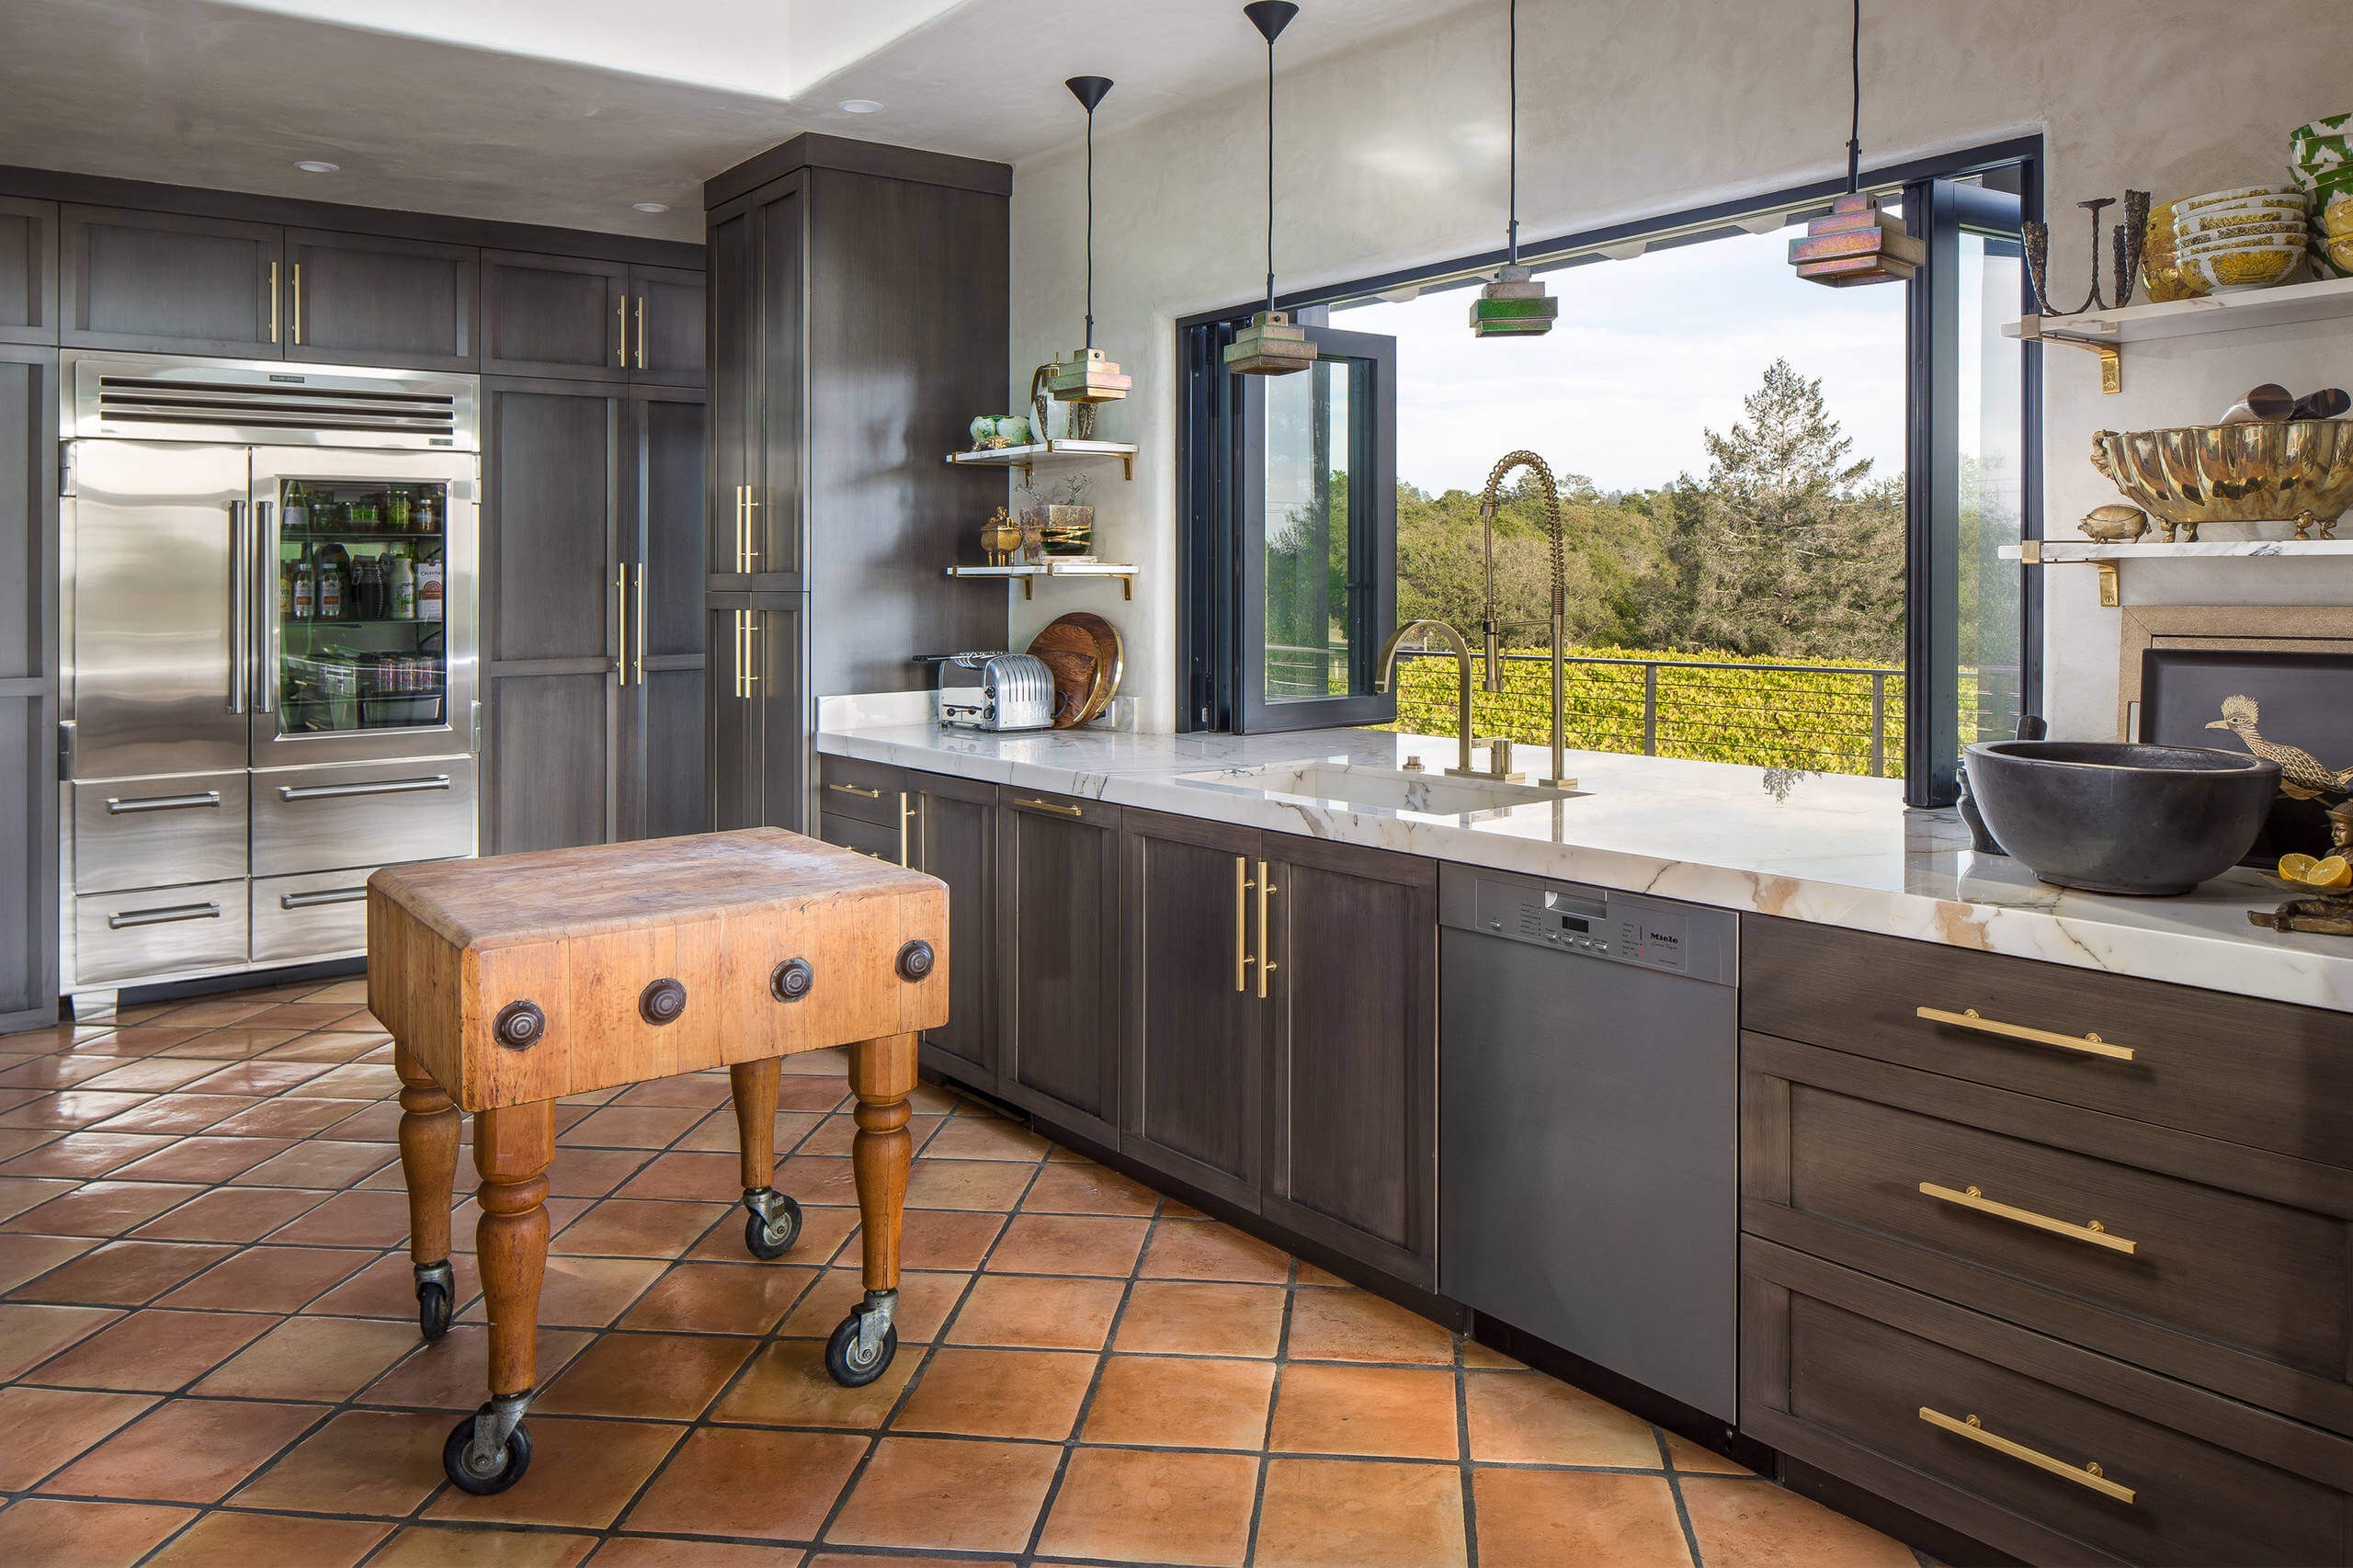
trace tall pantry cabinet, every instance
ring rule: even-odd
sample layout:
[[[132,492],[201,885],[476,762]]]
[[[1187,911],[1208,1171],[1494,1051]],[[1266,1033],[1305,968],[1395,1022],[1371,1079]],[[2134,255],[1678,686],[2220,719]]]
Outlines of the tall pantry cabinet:
[[[949,467],[944,457],[967,443],[969,420],[1005,403],[1008,378],[1008,167],[815,135],[800,137],[718,176],[706,186],[710,429],[704,630],[708,656],[707,766],[716,828],[807,824],[815,701],[823,696],[920,688],[929,683],[918,653],[1003,646],[1007,608],[1000,593],[943,576],[1003,496],[1003,476]]]

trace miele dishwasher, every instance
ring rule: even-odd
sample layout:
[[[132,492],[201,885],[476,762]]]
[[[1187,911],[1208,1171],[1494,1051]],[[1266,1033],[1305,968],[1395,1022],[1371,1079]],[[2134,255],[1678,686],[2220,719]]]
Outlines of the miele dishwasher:
[[[1439,1283],[1445,1296],[1729,1423],[1736,1418],[1737,917],[1730,912],[1447,864],[1440,883]]]

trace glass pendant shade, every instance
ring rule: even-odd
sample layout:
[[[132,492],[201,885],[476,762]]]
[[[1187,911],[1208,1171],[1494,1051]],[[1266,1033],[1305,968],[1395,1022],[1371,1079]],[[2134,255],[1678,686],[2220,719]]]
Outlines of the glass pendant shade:
[[[1831,213],[1809,223],[1803,235],[1790,242],[1790,260],[1800,278],[1838,287],[1911,279],[1926,258],[1926,243],[1906,233],[1900,219],[1879,209],[1875,197],[1855,192],[1836,198]]]
[[[1051,365],[1046,385],[1049,395],[1058,402],[1093,404],[1127,398],[1132,380],[1094,345],[1094,314],[1092,303],[1093,224],[1094,220],[1092,127],[1094,111],[1114,85],[1111,79],[1099,76],[1078,76],[1067,79],[1064,85],[1086,108],[1087,116],[1086,190],[1086,338],[1084,346]],[[1043,440],[1046,432],[1036,433]]]
[[[1274,43],[1300,8],[1289,0],[1254,0],[1243,7],[1245,17],[1267,41],[1267,277],[1266,305],[1222,351],[1225,368],[1233,373],[1267,376],[1286,374],[1308,369],[1319,356],[1304,327],[1293,324],[1289,312],[1275,309],[1275,273],[1273,266],[1275,136],[1274,115]]]

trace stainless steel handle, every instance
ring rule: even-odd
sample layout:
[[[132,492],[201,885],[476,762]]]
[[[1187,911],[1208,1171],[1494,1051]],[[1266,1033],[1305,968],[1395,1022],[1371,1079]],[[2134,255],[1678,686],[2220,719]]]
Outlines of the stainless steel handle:
[[[108,815],[119,815],[188,809],[219,808],[223,801],[218,790],[201,792],[170,796],[126,799],[109,797],[105,805]]]
[[[117,929],[162,924],[219,918],[222,913],[217,902],[124,912],[108,916],[108,929]]]
[[[644,683],[644,663],[646,626],[645,594],[643,562],[636,562],[631,567],[635,582],[637,649],[634,664],[633,679],[641,687]]]
[[[242,715],[247,711],[249,698],[250,627],[255,584],[251,564],[253,551],[247,529],[248,511],[245,502],[231,501],[228,507],[230,541],[229,555],[228,712]]]
[[[282,909],[290,910],[364,901],[367,888],[360,886],[282,894],[278,901]]]
[[[301,314],[301,265],[297,261],[291,267],[292,298],[291,323],[291,341],[296,347],[302,344]]]
[[[269,596],[270,610],[265,619],[268,634],[259,640],[264,666],[254,676],[254,707],[265,715],[276,711],[282,672],[282,621],[277,611],[274,586]],[[275,580],[278,546],[272,517],[272,502],[262,501],[255,503],[255,568],[257,581],[270,582]]]
[[[414,778],[313,786],[280,786],[278,790],[282,801],[290,801],[349,798],[390,794],[447,790],[452,787],[450,776],[444,774]]]

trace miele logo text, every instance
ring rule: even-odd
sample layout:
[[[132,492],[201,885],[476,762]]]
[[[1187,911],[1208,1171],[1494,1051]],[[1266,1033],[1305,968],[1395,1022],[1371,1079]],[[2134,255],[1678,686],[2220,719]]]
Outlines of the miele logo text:
[[[1673,946],[1679,945],[1679,936],[1645,928],[1645,937],[1647,941]]]
[[[300,375],[271,373],[266,378],[270,381],[276,383],[283,383],[302,384],[306,382],[307,378]]]

